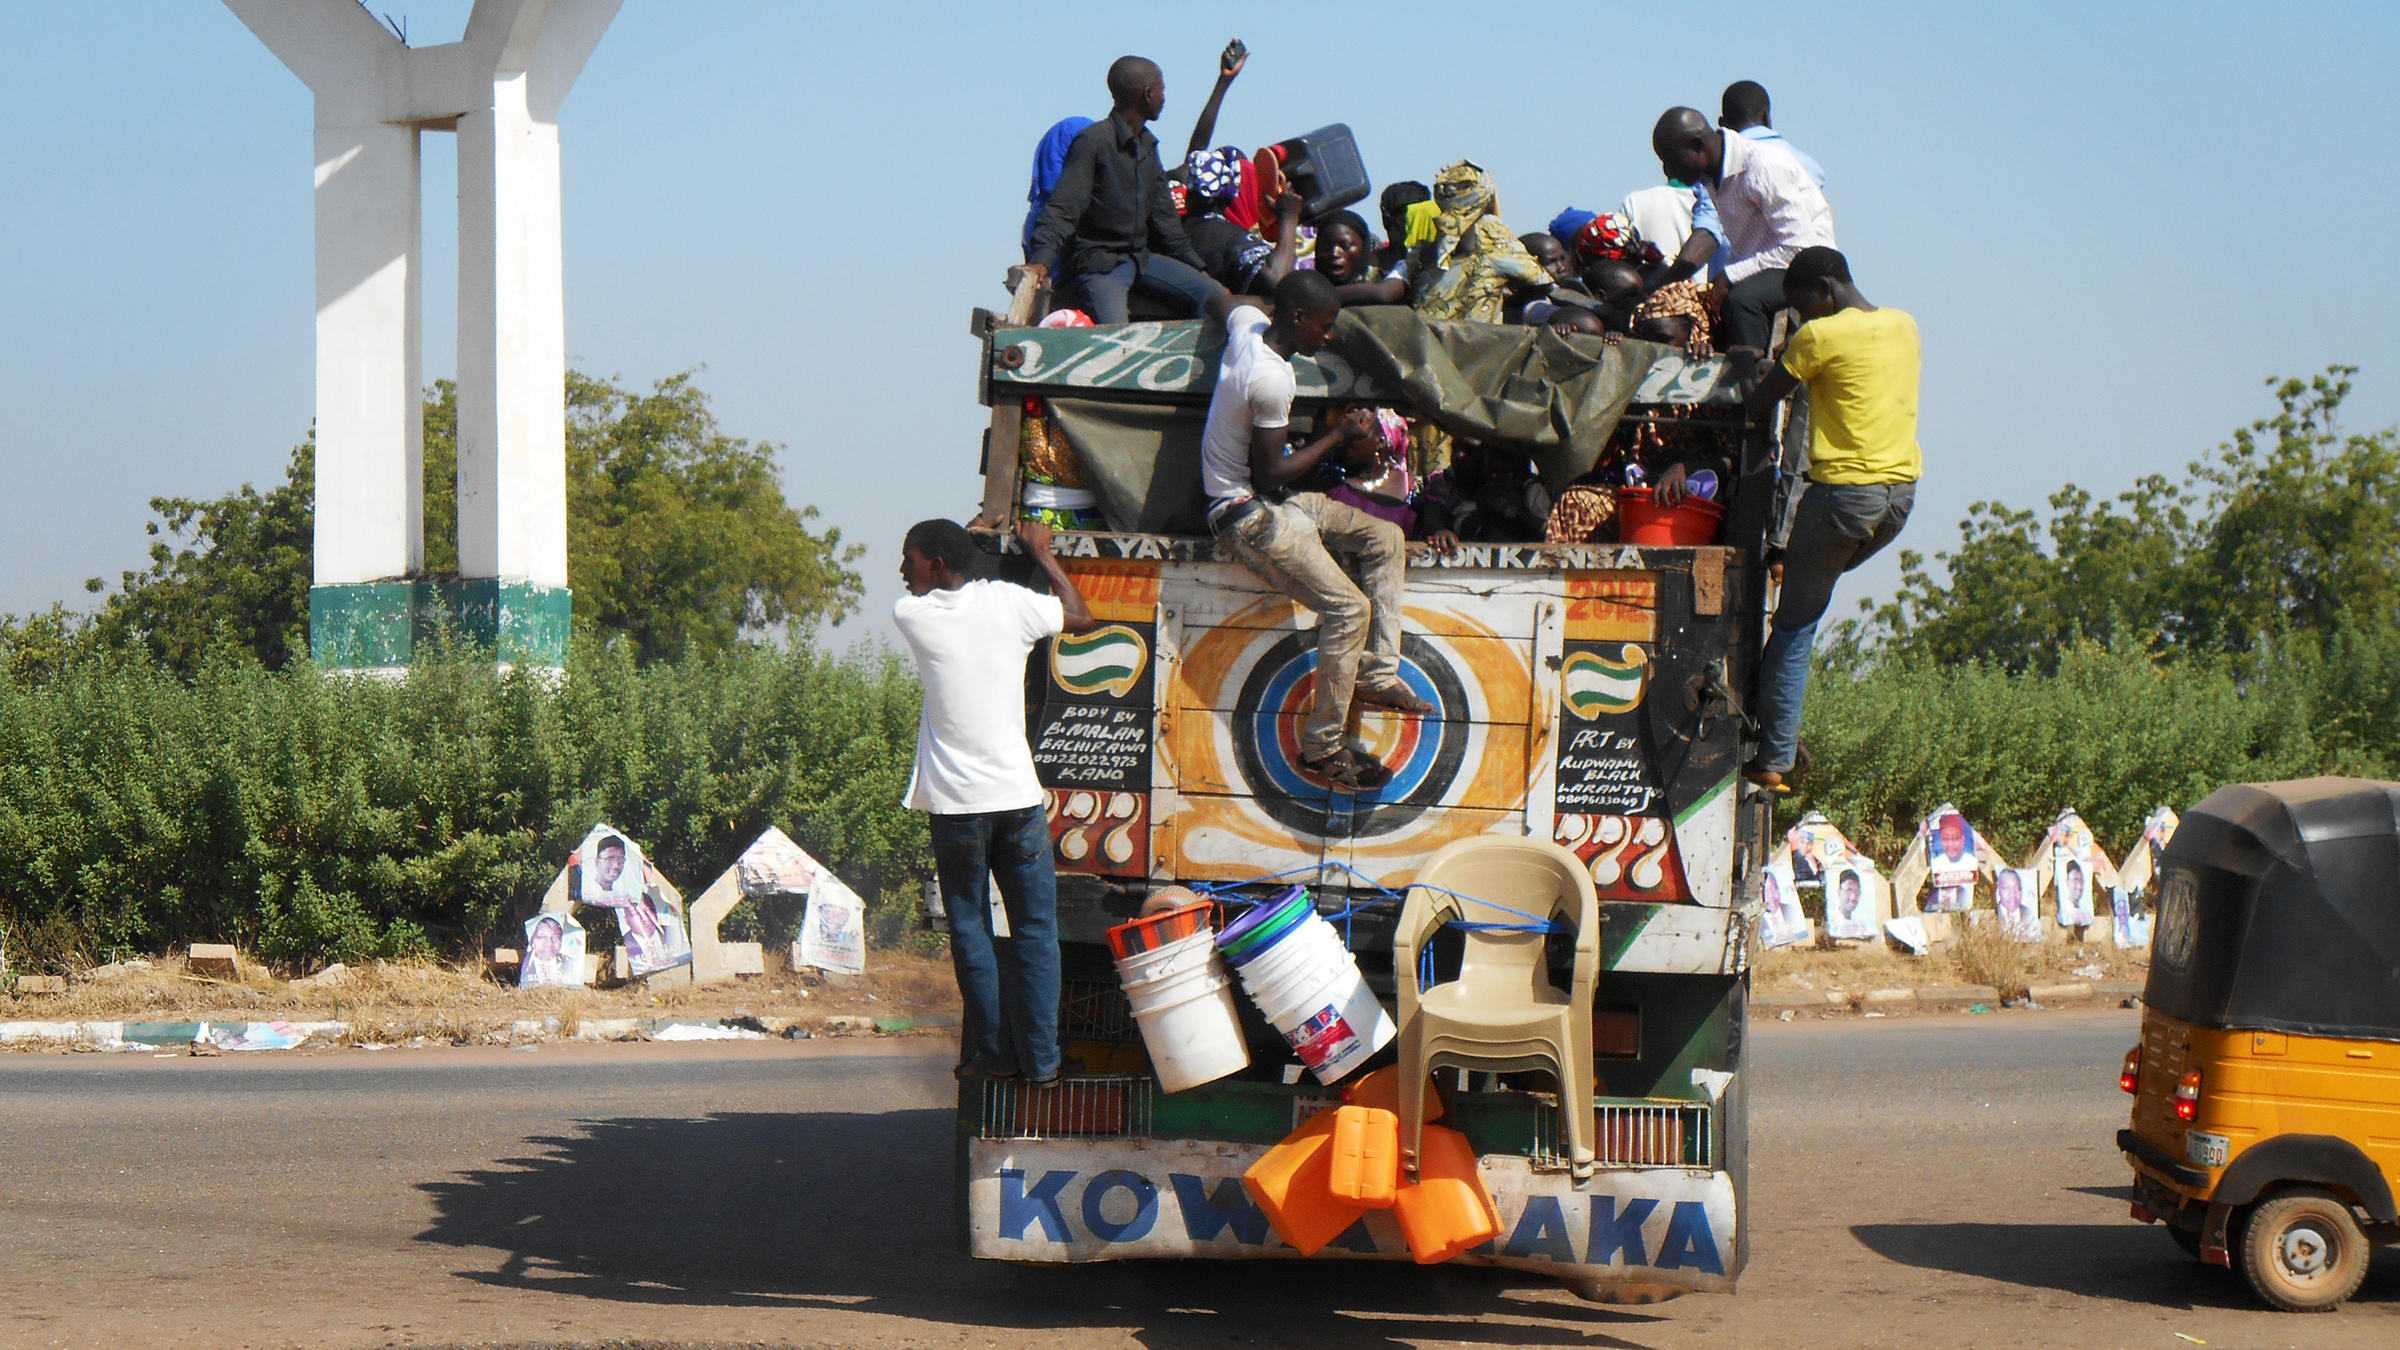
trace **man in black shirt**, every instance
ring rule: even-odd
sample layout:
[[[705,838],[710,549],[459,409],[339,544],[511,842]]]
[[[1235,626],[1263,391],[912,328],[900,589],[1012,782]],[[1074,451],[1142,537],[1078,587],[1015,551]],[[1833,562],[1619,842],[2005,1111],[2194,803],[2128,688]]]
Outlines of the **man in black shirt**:
[[[1205,275],[1203,262],[1184,233],[1148,125],[1164,109],[1164,77],[1154,62],[1128,55],[1113,62],[1106,77],[1113,105],[1112,113],[1076,135],[1049,203],[1035,228],[1029,266],[1080,292],[1086,311],[1099,324],[1127,321],[1127,296],[1135,288],[1197,314],[1208,299],[1224,289]]]

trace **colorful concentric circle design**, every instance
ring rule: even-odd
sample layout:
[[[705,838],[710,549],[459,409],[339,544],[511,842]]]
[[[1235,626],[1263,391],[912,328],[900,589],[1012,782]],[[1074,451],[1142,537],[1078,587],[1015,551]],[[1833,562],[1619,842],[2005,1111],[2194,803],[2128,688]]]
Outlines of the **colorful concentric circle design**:
[[[1437,716],[1405,717],[1370,712],[1362,721],[1359,746],[1393,769],[1393,780],[1371,794],[1336,794],[1322,779],[1300,768],[1299,727],[1313,703],[1317,654],[1313,632],[1287,634],[1259,658],[1241,687],[1231,725],[1236,768],[1261,809],[1288,828],[1322,838],[1330,816],[1348,815],[1350,838],[1387,834],[1405,826],[1448,793],[1465,761],[1473,730],[1467,690],[1449,661],[1433,645],[1414,635],[1403,636],[1399,674],[1408,687],[1441,710]]]

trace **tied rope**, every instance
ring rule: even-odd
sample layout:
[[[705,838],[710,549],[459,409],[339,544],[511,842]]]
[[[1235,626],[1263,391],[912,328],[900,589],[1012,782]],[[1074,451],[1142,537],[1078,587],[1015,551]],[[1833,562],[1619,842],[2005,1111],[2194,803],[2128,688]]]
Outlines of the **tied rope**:
[[[1345,862],[1331,861],[1246,880],[1192,885],[1192,891],[1222,904],[1229,901],[1223,893],[1239,886],[1255,886],[1315,873],[1327,867],[1337,867],[1377,894],[1373,898],[1350,902],[1337,913],[1320,915],[1324,920],[1341,922],[1345,949],[1351,946],[1351,919],[1357,914],[1389,904],[1405,905],[1405,897]],[[1441,926],[1466,931],[1495,931],[1549,934],[1571,932],[1572,928],[1553,917],[1533,915],[1497,902],[1444,888],[1420,884],[1416,888],[1513,915],[1524,922],[1483,921],[1451,918]],[[1432,949],[1428,944],[1420,954],[1418,975],[1420,992],[1433,986]],[[1234,896],[1230,901],[1255,907],[1273,901]]]

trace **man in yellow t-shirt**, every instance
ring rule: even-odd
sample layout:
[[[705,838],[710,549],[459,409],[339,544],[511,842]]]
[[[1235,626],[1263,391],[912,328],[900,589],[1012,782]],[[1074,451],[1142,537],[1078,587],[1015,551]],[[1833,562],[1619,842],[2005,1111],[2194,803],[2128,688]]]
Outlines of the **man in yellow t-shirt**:
[[[1782,561],[1782,582],[1771,631],[1760,658],[1754,703],[1761,745],[1743,772],[1750,781],[1781,792],[1796,760],[1802,707],[1815,632],[1839,577],[1891,544],[1909,515],[1922,462],[1917,437],[1920,349],[1917,322],[1904,311],[1872,305],[1856,290],[1844,255],[1829,247],[1809,247],[1793,258],[1784,278],[1785,300],[1806,320],[1748,400],[1753,419],[1764,419],[1797,386],[1805,383],[1809,396],[1811,462]]]

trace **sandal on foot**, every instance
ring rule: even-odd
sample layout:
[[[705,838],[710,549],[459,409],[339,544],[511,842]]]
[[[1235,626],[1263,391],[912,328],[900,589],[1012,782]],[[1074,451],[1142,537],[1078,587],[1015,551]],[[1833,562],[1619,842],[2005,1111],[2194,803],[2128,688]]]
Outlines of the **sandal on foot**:
[[[1421,716],[1434,714],[1439,711],[1435,705],[1419,697],[1405,685],[1395,685],[1373,689],[1361,688],[1354,691],[1353,702],[1360,705],[1383,708],[1411,715]]]
[[[1741,775],[1745,780],[1758,787],[1779,794],[1790,794],[1793,790],[1786,780],[1786,774],[1763,768],[1754,762],[1742,768]]]
[[[1345,747],[1322,759],[1300,758],[1300,768],[1325,779],[1330,786],[1345,792],[1371,791],[1389,782],[1392,776],[1390,768],[1369,757],[1362,756]]]

